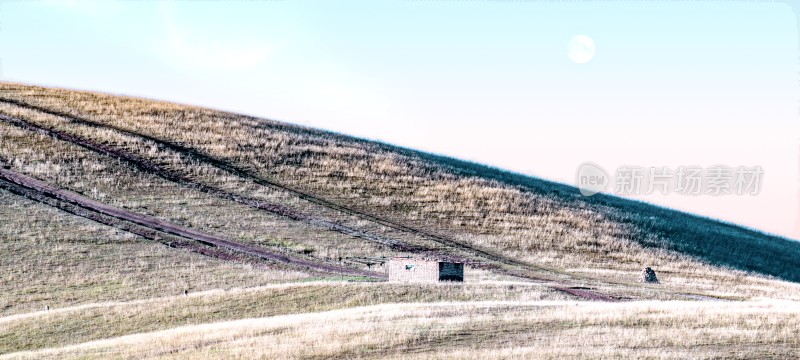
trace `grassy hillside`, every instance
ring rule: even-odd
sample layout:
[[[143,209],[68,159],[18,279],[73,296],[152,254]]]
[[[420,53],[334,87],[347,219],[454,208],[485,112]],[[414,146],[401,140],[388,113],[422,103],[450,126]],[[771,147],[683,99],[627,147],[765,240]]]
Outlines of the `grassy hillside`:
[[[3,255],[0,260],[0,315],[44,310],[47,305],[53,308],[97,302],[177,295],[185,290],[196,291],[224,288],[254,286],[305,278],[306,274],[279,268],[254,267],[250,265],[226,262],[185,251],[177,250],[110,227],[103,226],[83,218],[62,213],[57,210],[0,190],[0,241]]]
[[[298,201],[295,197],[254,184],[247,174],[272,181],[339,204],[441,234],[452,234],[454,239],[539,264],[567,268],[577,268],[613,265],[617,269],[636,270],[647,264],[682,267],[693,260],[800,281],[799,243],[702,218],[608,196],[582,197],[573,188],[474,164],[311,129],[200,108],[98,94],[4,84],[0,111],[46,127],[62,130],[123,148],[197,181],[254,196],[289,197],[271,200],[280,203]],[[1,156],[20,170],[26,167],[33,173],[46,171],[54,177],[79,176],[90,181],[68,180],[83,194],[98,188],[97,181],[112,182],[117,188],[133,186],[121,176],[143,176],[134,169],[124,169],[134,175],[109,173],[105,164],[99,174],[71,171],[84,156],[56,157],[42,152],[22,154],[15,141],[6,141]],[[198,226],[207,225],[207,216],[184,216]],[[98,196],[120,199],[104,189]],[[157,194],[175,194],[167,187]],[[243,171],[246,175],[231,173],[230,168]],[[325,217],[340,217],[328,211]],[[325,211],[317,206],[309,212]],[[163,202],[151,201],[154,207]]]
[[[13,171],[128,212],[156,217],[163,221],[269,251],[314,262],[381,272],[380,258],[402,255],[446,256],[467,262],[468,285],[452,287],[343,282],[340,274],[269,260],[234,256],[201,243],[177,247],[174,243],[193,242],[153,228],[145,235],[130,232],[124,221],[99,223],[90,210],[47,196],[32,197],[16,184],[0,179],[0,238],[5,256],[0,257],[0,353],[54,348],[31,356],[61,357],[66,352],[100,357],[111,349],[124,357],[139,351],[152,336],[170,335],[158,357],[176,357],[260,355],[285,348],[255,349],[252,344],[276,341],[297,357],[354,356],[377,357],[405,352],[452,357],[464,354],[443,342],[486,344],[490,350],[508,342],[520,344],[531,339],[593,337],[582,349],[607,341],[611,330],[638,334],[641,325],[673,334],[689,319],[676,308],[701,314],[695,328],[712,327],[709,333],[687,332],[692,344],[664,340],[641,352],[643,344],[623,337],[616,344],[633,350],[596,352],[592,356],[656,355],[665,348],[681,355],[706,342],[708,356],[727,356],[729,344],[756,344],[755,335],[764,335],[763,345],[782,350],[798,348],[796,304],[788,307],[786,321],[768,321],[779,312],[773,305],[748,302],[764,298],[800,301],[800,243],[709,219],[610,196],[581,197],[575,188],[476,164],[328,132],[214,110],[141,99],[0,82],[0,162]],[[301,345],[338,328],[322,326],[313,338],[295,337],[309,322],[340,316],[344,325],[370,318],[386,326],[379,335],[397,342],[375,343],[360,339],[381,325],[353,327],[340,345],[306,354]],[[588,288],[607,299],[634,300],[635,304],[577,308],[575,323],[563,324],[570,308],[564,304],[543,306],[541,301],[586,301],[563,289]],[[244,319],[254,319],[254,328],[228,339],[197,343],[198,329],[225,329]],[[395,303],[407,304],[405,312],[433,312],[431,324],[414,315],[402,321],[380,306]],[[456,302],[467,311],[452,320],[425,302]],[[661,285],[637,284],[638,272],[647,265],[656,268]],[[560,349],[528,345],[506,353],[521,356],[537,350],[557,358]],[[675,300],[734,300],[719,309],[687,302],[662,303]],[[259,325],[282,315],[291,316],[280,329]],[[490,322],[513,330],[497,334],[480,329]],[[609,310],[607,318],[591,321],[591,315]],[[530,304],[509,307],[487,300]],[[398,336],[405,325],[420,331]],[[519,319],[488,314],[519,314]],[[177,296],[188,289],[190,297]]]
[[[797,308],[775,303],[760,303],[743,306],[680,302],[667,303],[607,304],[590,303],[576,304],[564,301],[532,302],[482,301],[478,302],[443,302],[423,304],[396,304],[369,306],[311,313],[179,327],[169,330],[113,338],[60,349],[24,353],[18,358],[73,358],[106,356],[166,358],[269,358],[279,353],[282,358],[378,358],[395,357],[427,359],[431,358],[474,359],[535,358],[555,359],[572,358],[792,358],[800,348],[800,344],[795,334],[800,317]],[[431,354],[428,349],[438,349],[437,353]],[[509,342],[518,345],[509,349]]]

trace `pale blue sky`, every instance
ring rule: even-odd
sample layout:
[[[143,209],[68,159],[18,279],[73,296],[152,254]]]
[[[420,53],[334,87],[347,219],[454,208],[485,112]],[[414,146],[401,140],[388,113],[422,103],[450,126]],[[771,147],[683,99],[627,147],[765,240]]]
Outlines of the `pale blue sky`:
[[[786,235],[794,235],[798,210],[798,165],[800,138],[798,127],[798,47],[796,14],[783,3],[661,1],[641,2],[361,1],[288,1],[118,2],[42,1],[1,3],[0,60],[4,80],[142,96],[218,108],[318,127],[454,156],[571,184],[578,165],[590,160],[612,170],[624,163],[644,166],[715,165],[761,165],[766,169],[762,194],[755,197],[722,197],[649,196],[641,199]],[[589,35],[597,46],[596,56],[586,64],[574,64],[567,58],[567,43],[577,34]]]

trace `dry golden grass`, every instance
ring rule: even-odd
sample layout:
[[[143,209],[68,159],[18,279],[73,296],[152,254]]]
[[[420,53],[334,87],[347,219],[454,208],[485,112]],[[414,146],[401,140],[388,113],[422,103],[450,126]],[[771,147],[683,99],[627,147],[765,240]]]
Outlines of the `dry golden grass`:
[[[583,198],[563,187],[495,171],[415,152],[296,126],[206,109],[149,100],[4,83],[2,96],[77,116],[96,123],[138,133],[196,149],[215,158],[333,201],[388,218],[450,235],[459,241],[495,251],[510,257],[560,269],[603,268],[634,272],[649,264],[679,272],[688,269],[688,274],[707,270],[702,260],[686,255],[688,251],[717,263],[760,269],[791,278],[800,278],[795,266],[784,259],[769,265],[770,254],[797,251],[797,247],[781,248],[786,242],[737,230],[708,221],[629,203]],[[124,136],[115,131],[71,124],[64,119],[38,114],[5,104],[0,111],[12,113],[39,123],[113,143],[213,184],[232,187],[254,194],[264,191],[202,164],[198,164],[145,141]],[[302,208],[331,217],[342,216],[302,203]],[[760,253],[753,250],[780,243],[776,249]],[[764,243],[739,249],[737,244],[751,244]],[[754,258],[751,263],[739,259],[747,256]]]
[[[585,303],[562,301],[518,302],[514,301],[488,301],[484,302],[448,302],[428,304],[387,304],[323,312],[270,317],[185,326],[163,331],[133,335],[26,353],[11,354],[8,358],[155,358],[164,359],[293,358],[463,358],[474,359],[537,358],[560,359],[565,357],[594,359],[607,358],[794,358],[800,350],[800,308],[796,302],[721,303],[681,302]]]
[[[666,237],[676,235],[638,229],[634,220],[618,221],[610,207],[560,193],[561,189],[535,183],[529,187],[510,184],[479,173],[469,174],[452,164],[423,157],[418,153],[304,128],[195,107],[107,95],[1,83],[5,96],[77,116],[91,121],[186,146],[280,182],[368,212],[437,232],[449,234],[455,239],[517,259],[607,281],[629,283],[635,280],[642,266],[652,266],[668,277],[667,285],[682,291],[711,290],[750,296],[774,296],[771,280],[747,277],[760,290],[748,293],[741,285],[746,273],[709,266],[708,262],[675,250]],[[270,226],[258,227],[251,225],[268,216],[216,199],[199,200],[202,196],[155,177],[138,173],[107,159],[82,151],[70,161],[54,163],[62,151],[42,151],[40,144],[65,147],[52,140],[32,139],[22,132],[13,139],[4,138],[5,147],[0,146],[0,157],[14,160],[15,168],[35,176],[42,176],[74,190],[114,204],[125,198],[132,209],[247,241],[314,250],[318,257],[393,255],[390,251],[359,241],[333,236],[336,240],[319,239],[309,226],[293,226],[278,237],[262,237],[275,231],[274,220]],[[438,246],[415,235],[392,230],[378,224],[342,214],[279,191],[269,189],[197,161],[149,141],[111,129],[85,125],[2,102],[0,111],[35,123],[115,145],[209,185],[299,209],[310,214],[419,245]],[[183,200],[189,194],[198,201],[172,200],[171,209],[164,209],[173,193]],[[134,183],[159,197],[144,196]],[[84,164],[84,156],[94,160],[79,171],[73,170]],[[250,219],[241,218],[239,209],[255,216]],[[726,257],[740,259],[747,254],[732,253]],[[735,242],[738,234],[721,235]],[[689,239],[697,244],[714,239]],[[791,265],[776,260],[774,267]],[[631,204],[630,217],[638,210]],[[57,181],[66,176],[73,176],[65,181]],[[216,213],[208,208],[223,209]]]
[[[319,257],[364,256],[380,253],[386,256],[399,255],[375,244],[327,231],[322,228],[294,222],[230,201],[226,201],[140,171],[130,165],[58,140],[0,123],[0,159],[7,159],[16,170],[104,202],[163,218],[177,223],[252,243],[287,247],[295,251],[312,251]],[[250,181],[232,176],[212,167],[188,160],[180,154],[166,149],[158,149],[150,142],[112,132],[70,123],[64,119],[0,103],[0,112],[34,121],[39,125],[68,130],[72,133],[106,144],[113,144],[171,170],[182,173],[188,179],[238,195],[289,207],[301,212],[334,221],[352,228],[398,239],[411,244],[422,244],[425,242],[414,235],[395,231],[375,223],[363,221],[287,194],[254,184]]]
[[[325,231],[230,201],[222,199],[167,181],[156,176],[140,172],[114,159],[102,156],[68,143],[37,135],[0,123],[0,158],[12,159],[12,168],[18,171],[111,205],[154,216],[189,227],[232,238],[244,242],[267,246],[286,248],[291,251],[311,250],[321,257],[335,257],[342,252],[353,256],[368,256],[378,252],[378,245],[329,231]]]
[[[190,146],[216,157],[284,183],[354,207],[423,227],[455,232],[460,240],[501,251],[517,258],[552,264],[584,264],[588,261],[613,262],[632,269],[653,261],[654,256],[627,239],[630,235],[625,226],[606,220],[602,214],[586,205],[566,203],[555,197],[531,192],[477,176],[462,176],[438,164],[376,144],[356,141],[306,129],[204,109],[165,103],[95,94],[24,87],[22,91],[6,91],[3,96],[17,98],[105,124]],[[113,143],[123,143],[120,134],[67,124],[63,119],[46,118],[6,104],[4,112],[27,118]],[[126,148],[172,163],[179,161],[175,154],[162,154],[149,144],[126,142]],[[172,166],[201,174],[219,175],[206,168],[192,169],[192,165],[185,162]],[[549,257],[538,256],[549,252]]]
[[[312,278],[287,268],[259,268],[221,261],[177,250],[59,211],[0,190],[0,280],[0,353],[32,350],[7,356],[29,358],[273,358],[279,355],[289,358],[527,358],[532,357],[785,358],[798,352],[800,285],[759,275],[763,273],[799,280],[798,244],[705,219],[612,198],[583,198],[567,187],[454,160],[316,130],[202,108],[100,94],[0,83],[0,98],[13,99],[88,120],[98,127],[0,100],[0,113],[125,150],[197,184],[284,206],[358,230],[459,255],[468,254],[413,232],[398,230],[360,216],[348,214],[230,172],[162,142],[178,145],[261,177],[388,220],[406,224],[545,269],[535,271],[560,282],[538,284],[514,282],[498,274],[468,267],[468,284],[460,286],[320,283],[265,285]],[[18,171],[100,201],[235,240],[289,252],[309,252],[311,257],[403,255],[380,244],[258,210],[81,147],[0,122],[0,158]],[[590,287],[601,293],[648,301],[607,304],[574,303],[551,287],[565,285]],[[642,266],[655,266],[661,285],[634,283]],[[686,301],[715,299],[738,300],[733,302]],[[190,297],[174,296],[188,287]],[[50,313],[35,312],[49,305]]]
[[[532,301],[545,299],[558,300],[566,299],[567,295],[538,284],[508,283],[475,284],[442,286],[430,284],[351,283],[311,282],[295,284],[284,284],[244,289],[191,293],[189,297],[173,296],[126,302],[99,303],[62,308],[53,308],[48,312],[43,311],[0,317],[0,354],[15,351],[57,347],[148,331],[161,330],[187,325],[259,317],[322,311],[388,303],[400,303],[485,300],[522,301]]]
[[[181,250],[177,250],[79,217],[73,216],[0,190],[0,242],[3,248],[0,265],[0,315],[42,310],[47,306],[54,309],[65,306],[105,301],[141,299],[180,294],[186,289],[193,291],[260,285],[306,278],[306,274],[278,269],[255,269],[250,266],[229,263]]]

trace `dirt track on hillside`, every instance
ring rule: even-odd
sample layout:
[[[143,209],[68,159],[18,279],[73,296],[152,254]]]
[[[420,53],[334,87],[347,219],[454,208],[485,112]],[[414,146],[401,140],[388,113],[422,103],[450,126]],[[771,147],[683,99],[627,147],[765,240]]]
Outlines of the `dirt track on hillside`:
[[[142,139],[150,142],[163,149],[169,149],[195,161],[220,169],[242,179],[246,179],[262,186],[294,195],[298,198],[341,213],[357,217],[399,231],[416,235],[455,250],[470,254],[474,258],[461,258],[464,262],[473,266],[500,271],[505,274],[533,280],[544,281],[551,280],[544,277],[542,273],[558,274],[557,271],[522,262],[512,258],[489,252],[431,232],[411,227],[393,220],[380,217],[349,207],[334,203],[322,198],[284,185],[268,179],[232,164],[203,153],[193,148],[115,126],[103,124],[81,118],[71,114],[54,110],[12,99],[0,98],[0,102],[6,103],[50,115],[64,118],[73,123],[101,129],[112,130],[122,134]],[[499,266],[483,263],[480,259],[518,268],[518,270],[503,269]],[[25,120],[15,119],[19,123],[27,123],[36,127]],[[151,167],[151,171],[161,171],[156,168]],[[409,245],[400,243],[399,246]],[[531,274],[532,270],[536,275]],[[6,116],[5,118],[14,119]]]
[[[0,101],[31,110],[67,119],[71,122],[96,128],[107,129],[151,142],[161,148],[171,150],[198,162],[206,164],[262,186],[289,193],[299,198],[335,211],[353,216],[403,232],[410,233],[430,240],[455,250],[470,254],[472,258],[453,256],[448,256],[455,260],[464,262],[472,266],[490,270],[507,275],[538,281],[554,281],[544,276],[542,272],[557,275],[557,271],[536,266],[503,256],[485,251],[433,233],[413,228],[403,224],[340,205],[304,192],[291,188],[251,173],[234,165],[202,153],[192,148],[128,130],[83,119],[72,115],[11,99],[0,98]],[[194,181],[131,153],[103,144],[98,143],[61,131],[45,128],[27,121],[0,114],[0,120],[15,126],[57,138],[127,162],[142,170],[172,181],[218,196],[296,220],[323,227],[352,236],[380,243],[396,250],[431,255],[450,255],[416,247],[399,241],[354,229],[325,219],[308,216],[288,207],[269,203],[235,194]],[[592,292],[576,292],[564,287],[552,287],[556,290],[590,300],[614,301],[614,298]],[[495,264],[488,264],[478,259],[487,260]]]
[[[0,168],[0,179],[4,180],[46,196],[75,205],[88,210],[126,221],[154,230],[190,239],[209,246],[218,247],[270,261],[286,264],[303,269],[315,270],[332,273],[356,276],[362,276],[379,279],[385,279],[387,275],[378,273],[318,262],[292,255],[269,251],[265,249],[232,241],[216,236],[170,223],[148,215],[136,213],[108,205],[69,191],[63,190],[36,179],[18,173],[7,169]]]
[[[282,205],[269,203],[259,199],[251,198],[197,182],[167,168],[127,151],[58,130],[43,127],[24,120],[0,114],[0,121],[31,131],[68,142],[98,153],[121,160],[143,171],[200,191],[222,198],[233,201],[297,221],[374,242],[398,251],[418,252],[425,250],[398,240],[366,232],[318,217],[314,217]]]
[[[429,249],[423,249],[397,240],[347,227],[325,219],[311,217],[284,206],[268,203],[234,194],[193,181],[177,173],[131,153],[58,130],[45,128],[28,121],[0,114],[0,120],[12,125],[69,142],[96,152],[122,160],[144,171],[161,177],[208,193],[293,219],[382,244],[399,251],[404,251],[437,255]],[[338,212],[353,216],[403,232],[414,234],[440,244],[466,252],[478,257],[514,266],[531,267],[531,265],[483,251],[450,239],[329,202],[324,199],[293,189],[250,173],[225,162],[198,152],[193,149],[161,140],[157,138],[75,117],[71,115],[14,100],[0,98],[0,102],[5,102],[24,108],[67,119],[75,123],[96,128],[110,129],[126,135],[149,141],[157,145],[229,173],[238,177],[275,190],[286,192],[304,200]],[[457,258],[473,266],[490,269],[498,269],[471,258]],[[547,280],[540,277],[515,271],[512,275],[535,280]],[[548,271],[534,266],[537,270]]]
[[[607,295],[599,293],[588,288],[572,287],[553,287],[553,289],[569,294],[576,297],[588,300],[610,302],[616,302],[620,301],[620,299]]]

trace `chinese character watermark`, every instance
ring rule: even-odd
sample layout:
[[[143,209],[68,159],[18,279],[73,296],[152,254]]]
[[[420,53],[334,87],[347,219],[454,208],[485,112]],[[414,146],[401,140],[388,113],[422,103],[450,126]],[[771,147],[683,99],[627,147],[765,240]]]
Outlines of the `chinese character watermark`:
[[[683,195],[696,196],[757,195],[761,190],[764,171],[761,166],[742,166],[734,167],[723,165],[716,165],[707,167],[695,166],[680,166],[676,168],[670,168],[665,166],[657,167],[647,167],[626,165],[616,169],[612,178],[606,170],[594,163],[585,163],[579,166],[576,176],[576,183],[582,195],[589,196],[612,189],[614,194],[621,195],[647,195],[659,192],[664,195],[673,193]]]
[[[643,176],[643,168],[639,167],[630,167],[624,166],[617,169],[615,177],[616,181],[616,193],[623,195],[631,195],[640,193],[641,189],[641,184]]]

